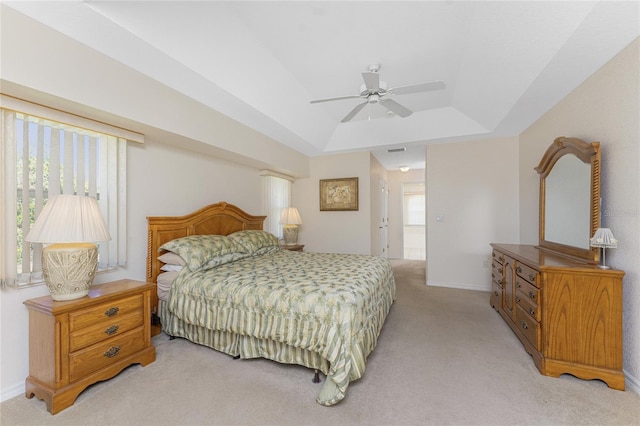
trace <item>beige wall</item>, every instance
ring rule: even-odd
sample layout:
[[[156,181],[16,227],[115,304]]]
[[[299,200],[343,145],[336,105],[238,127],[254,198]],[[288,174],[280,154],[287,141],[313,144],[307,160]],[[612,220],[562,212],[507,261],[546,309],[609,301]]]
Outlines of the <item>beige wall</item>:
[[[371,254],[371,185],[370,172],[371,168],[370,155],[367,151],[358,153],[342,154],[313,157],[310,161],[310,177],[296,180],[293,186],[293,203],[299,210],[303,222],[299,231],[299,242],[305,245],[305,251],[316,252],[325,252]],[[359,211],[319,211],[319,180],[331,178],[346,178],[349,177],[359,177]]]
[[[518,243],[518,139],[514,137],[426,146],[427,242],[427,284],[432,285],[490,291],[490,268],[488,262],[491,253],[490,242]],[[438,216],[444,217],[444,221],[436,221]]]
[[[537,243],[538,221],[538,177],[533,169],[550,143],[558,136],[577,137],[588,142],[600,140],[602,153],[601,185],[602,207],[601,226],[610,228],[619,241],[618,248],[607,252],[607,263],[626,272],[623,284],[623,325],[624,369],[628,379],[628,384],[639,393],[640,389],[640,175],[640,41],[637,39],[520,135],[520,230],[523,243]]]

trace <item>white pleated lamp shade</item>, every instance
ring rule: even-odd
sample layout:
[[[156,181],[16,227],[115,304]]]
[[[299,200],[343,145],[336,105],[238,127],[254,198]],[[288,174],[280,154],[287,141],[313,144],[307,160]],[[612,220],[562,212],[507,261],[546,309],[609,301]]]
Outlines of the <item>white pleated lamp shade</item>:
[[[280,223],[284,225],[298,225],[302,224],[302,220],[297,208],[293,207],[289,207],[282,210],[281,214]]]
[[[30,242],[43,243],[67,243],[98,242],[111,240],[110,234],[103,218],[96,200],[92,197],[72,195],[57,195],[49,200],[41,212],[25,240]]]
[[[590,247],[617,248],[617,241],[614,237],[611,230],[608,228],[598,228],[593,236],[590,241]]]

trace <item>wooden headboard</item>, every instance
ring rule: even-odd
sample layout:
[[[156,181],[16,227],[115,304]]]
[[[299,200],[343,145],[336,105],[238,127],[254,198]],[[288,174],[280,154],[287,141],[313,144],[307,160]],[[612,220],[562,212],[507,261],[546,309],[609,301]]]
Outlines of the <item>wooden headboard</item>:
[[[174,239],[192,235],[228,235],[239,230],[262,230],[266,216],[252,216],[234,205],[224,202],[220,202],[205,207],[187,215],[170,217],[147,217],[148,225],[148,246],[146,272],[146,281],[155,283],[163,263],[156,259],[161,253],[157,250],[165,243]]]

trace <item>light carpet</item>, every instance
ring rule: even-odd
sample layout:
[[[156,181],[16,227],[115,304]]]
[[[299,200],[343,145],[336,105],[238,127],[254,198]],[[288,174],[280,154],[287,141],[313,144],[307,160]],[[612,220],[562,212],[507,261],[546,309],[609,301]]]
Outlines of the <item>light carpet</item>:
[[[334,407],[323,407],[314,402],[322,384],[311,384],[312,372],[304,367],[283,365],[265,360],[237,360],[216,351],[178,339],[171,341],[163,334],[153,338],[158,360],[146,367],[132,366],[111,380],[96,384],[82,393],[74,405],[54,416],[49,414],[43,401],[19,396],[0,404],[0,424],[5,425],[465,425],[636,425],[640,423],[640,394],[610,390],[601,380],[583,381],[568,375],[552,378],[540,375],[514,334],[489,304],[489,293],[425,286],[425,261],[393,261],[398,294],[379,339],[378,345],[369,358],[364,376],[349,387],[346,398]]]

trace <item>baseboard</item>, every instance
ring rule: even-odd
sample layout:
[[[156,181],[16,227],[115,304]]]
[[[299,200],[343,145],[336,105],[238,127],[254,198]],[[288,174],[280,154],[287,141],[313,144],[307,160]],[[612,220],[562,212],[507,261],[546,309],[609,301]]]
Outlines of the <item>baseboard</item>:
[[[630,375],[627,371],[623,369],[623,372],[625,376],[625,385],[627,391],[631,390],[637,394],[640,394],[640,380]]]
[[[491,290],[490,286],[483,285],[479,284],[463,283],[441,282],[431,281],[427,280],[427,286],[440,287],[460,289],[477,291],[490,292]]]
[[[13,398],[20,395],[24,395],[25,389],[25,382],[23,381],[6,388],[3,388],[0,397],[0,403]]]

